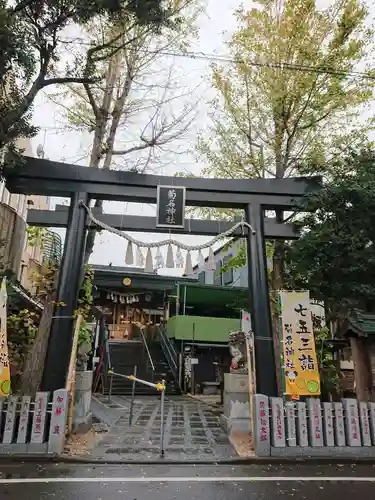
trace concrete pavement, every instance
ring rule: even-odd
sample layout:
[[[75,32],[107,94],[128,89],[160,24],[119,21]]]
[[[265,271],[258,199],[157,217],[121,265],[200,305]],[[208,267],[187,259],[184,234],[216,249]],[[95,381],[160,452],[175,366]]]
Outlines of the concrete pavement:
[[[130,397],[124,396],[113,396],[109,404],[107,396],[95,396],[102,407],[101,411],[96,405],[94,415],[100,420],[109,422],[109,431],[85,457],[108,461],[140,461],[158,459],[160,451],[160,426],[161,422],[160,407],[160,397],[136,397],[132,424],[129,428],[129,417]],[[184,396],[166,397],[164,420],[165,424],[164,445],[166,459],[178,461],[218,460],[235,458],[237,455],[226,434],[220,425],[219,419],[208,405],[192,398]]]
[[[75,465],[1,464],[0,469],[0,498],[8,500],[27,500],[34,499],[45,500],[53,498],[57,500],[180,500],[239,500],[244,498],[258,500],[275,500],[280,498],[292,498],[298,500],[339,500],[361,496],[365,498],[375,498],[375,467],[368,465],[347,466],[315,465],[300,464],[279,466],[274,465],[228,466],[142,466],[100,466]]]

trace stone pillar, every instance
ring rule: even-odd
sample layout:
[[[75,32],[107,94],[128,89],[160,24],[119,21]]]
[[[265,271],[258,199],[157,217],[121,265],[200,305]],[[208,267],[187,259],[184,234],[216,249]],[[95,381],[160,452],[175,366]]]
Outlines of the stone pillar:
[[[249,394],[249,382],[247,374],[225,373],[224,376],[224,413],[221,417],[221,421],[223,426],[229,434],[233,431],[240,431],[251,432],[251,420]]]
[[[253,441],[255,448],[255,452],[257,456],[270,456],[271,454],[270,432],[269,411],[269,399],[267,396],[260,394],[255,394],[253,397],[253,406],[254,432]]]
[[[74,403],[73,418],[73,433],[85,433],[91,428],[92,422],[91,403],[92,389],[93,371],[76,371]]]

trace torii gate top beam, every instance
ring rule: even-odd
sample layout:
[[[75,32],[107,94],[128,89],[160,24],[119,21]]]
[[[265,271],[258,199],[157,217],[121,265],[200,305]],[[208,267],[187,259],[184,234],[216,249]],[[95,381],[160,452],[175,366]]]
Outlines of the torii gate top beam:
[[[157,192],[155,188],[159,185],[175,185],[186,187],[186,204],[190,206],[223,207],[242,208],[249,203],[260,203],[264,208],[289,207],[295,206],[299,198],[320,188],[320,178],[256,179],[241,180],[237,179],[211,179],[158,176],[119,171],[96,169],[56,162],[50,160],[25,157],[25,161],[22,165],[4,169],[3,174],[7,182],[7,188],[14,193],[53,196],[69,196],[73,193],[86,192],[93,198],[98,199],[145,203],[156,203]]]

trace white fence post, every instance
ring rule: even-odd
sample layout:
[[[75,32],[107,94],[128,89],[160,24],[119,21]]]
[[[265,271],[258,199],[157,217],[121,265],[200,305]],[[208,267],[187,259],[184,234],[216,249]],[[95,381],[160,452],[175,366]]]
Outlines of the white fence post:
[[[369,419],[369,411],[368,404],[364,402],[360,402],[359,404],[360,426],[361,424],[362,440],[363,446],[367,447],[371,446],[371,437]]]
[[[287,445],[290,447],[296,447],[297,445],[296,429],[295,410],[295,404],[290,401],[285,404],[286,412],[287,434]]]
[[[15,430],[16,415],[16,411],[17,407],[18,397],[14,396],[7,397],[7,408],[5,420],[5,424],[3,436],[3,444],[10,444],[13,442]]]
[[[64,451],[66,423],[67,421],[68,397],[68,391],[64,389],[54,391],[53,396],[52,409],[48,445],[48,453],[55,454],[60,454]]]
[[[323,424],[324,431],[325,445],[329,447],[334,447],[335,443],[334,438],[334,431],[333,414],[333,410],[332,403],[328,402],[323,402],[323,412],[324,426]]]
[[[29,421],[29,416],[31,400],[31,396],[23,396],[21,402],[19,421],[18,431],[17,438],[17,444],[25,444],[28,435]]]
[[[344,447],[346,444],[345,428],[344,419],[343,404],[340,402],[333,402],[334,412],[334,420],[335,436],[335,440],[336,446],[340,447]]]
[[[320,399],[314,398],[309,398],[307,403],[308,409],[309,422],[310,438],[310,442],[312,447],[322,447],[324,443],[323,440],[322,419]]]
[[[309,443],[308,438],[307,414],[306,403],[304,402],[297,402],[296,407],[297,405],[297,425],[298,445],[302,447],[307,447]]]
[[[40,444],[44,443],[46,436],[47,410],[48,406],[49,392],[37,392],[35,399],[32,427],[31,437],[30,444]]]
[[[270,456],[271,451],[270,448],[270,432],[269,409],[269,399],[267,396],[260,394],[255,394],[253,397],[254,405],[253,403],[254,419],[254,434],[253,439],[255,446],[255,451],[258,456]]]
[[[270,398],[271,416],[271,442],[272,446],[277,447],[285,447],[286,445],[285,429],[284,416],[284,410],[283,399],[278,397]]]
[[[351,399],[343,399],[344,411],[346,424],[347,442],[348,446],[353,447],[361,446],[361,436],[359,422],[358,407],[358,403],[356,399]]]

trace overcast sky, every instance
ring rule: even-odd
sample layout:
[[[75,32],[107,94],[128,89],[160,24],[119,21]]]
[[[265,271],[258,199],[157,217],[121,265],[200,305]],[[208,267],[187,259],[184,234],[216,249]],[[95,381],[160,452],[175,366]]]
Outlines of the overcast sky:
[[[42,144],[45,152],[45,157],[54,160],[83,165],[87,165],[87,155],[91,142],[91,137],[87,134],[80,134],[63,130],[64,124],[61,114],[61,109],[51,102],[44,94],[40,93],[34,106],[34,121],[40,128],[40,133],[33,140],[34,152],[38,144]],[[242,3],[249,6],[252,2],[235,0],[207,0],[207,6],[206,13],[199,18],[199,40],[193,43],[190,50],[207,54],[217,53],[224,54],[223,40],[225,39],[224,31],[232,31],[235,27],[235,21],[232,14],[234,9]],[[198,131],[207,126],[206,113],[208,109],[205,103],[210,97],[211,93],[209,80],[210,76],[209,61],[180,57],[172,59],[178,71],[184,74],[188,85],[195,89],[199,82],[199,87],[195,91],[194,99],[199,99],[198,117],[185,140],[190,141],[190,148],[194,147]],[[105,232],[97,237],[91,263],[102,264],[124,265],[125,246],[125,240]],[[201,166],[196,161],[193,154],[186,154],[168,158],[169,163],[158,169],[156,173],[163,175],[172,175],[176,172],[185,170],[199,174]],[[155,216],[155,207],[113,202],[106,202],[104,208],[106,212],[113,213]],[[167,235],[138,234],[131,233],[133,237],[145,241],[155,241],[164,239]],[[176,236],[177,239],[189,244],[196,244],[207,240],[207,238],[192,236]],[[166,274],[180,274],[180,270],[162,270]],[[166,63],[171,64],[171,58],[166,58]],[[327,0],[321,0],[321,4],[328,4]],[[63,201],[55,199],[53,203]],[[64,232],[59,230],[63,237]]]

